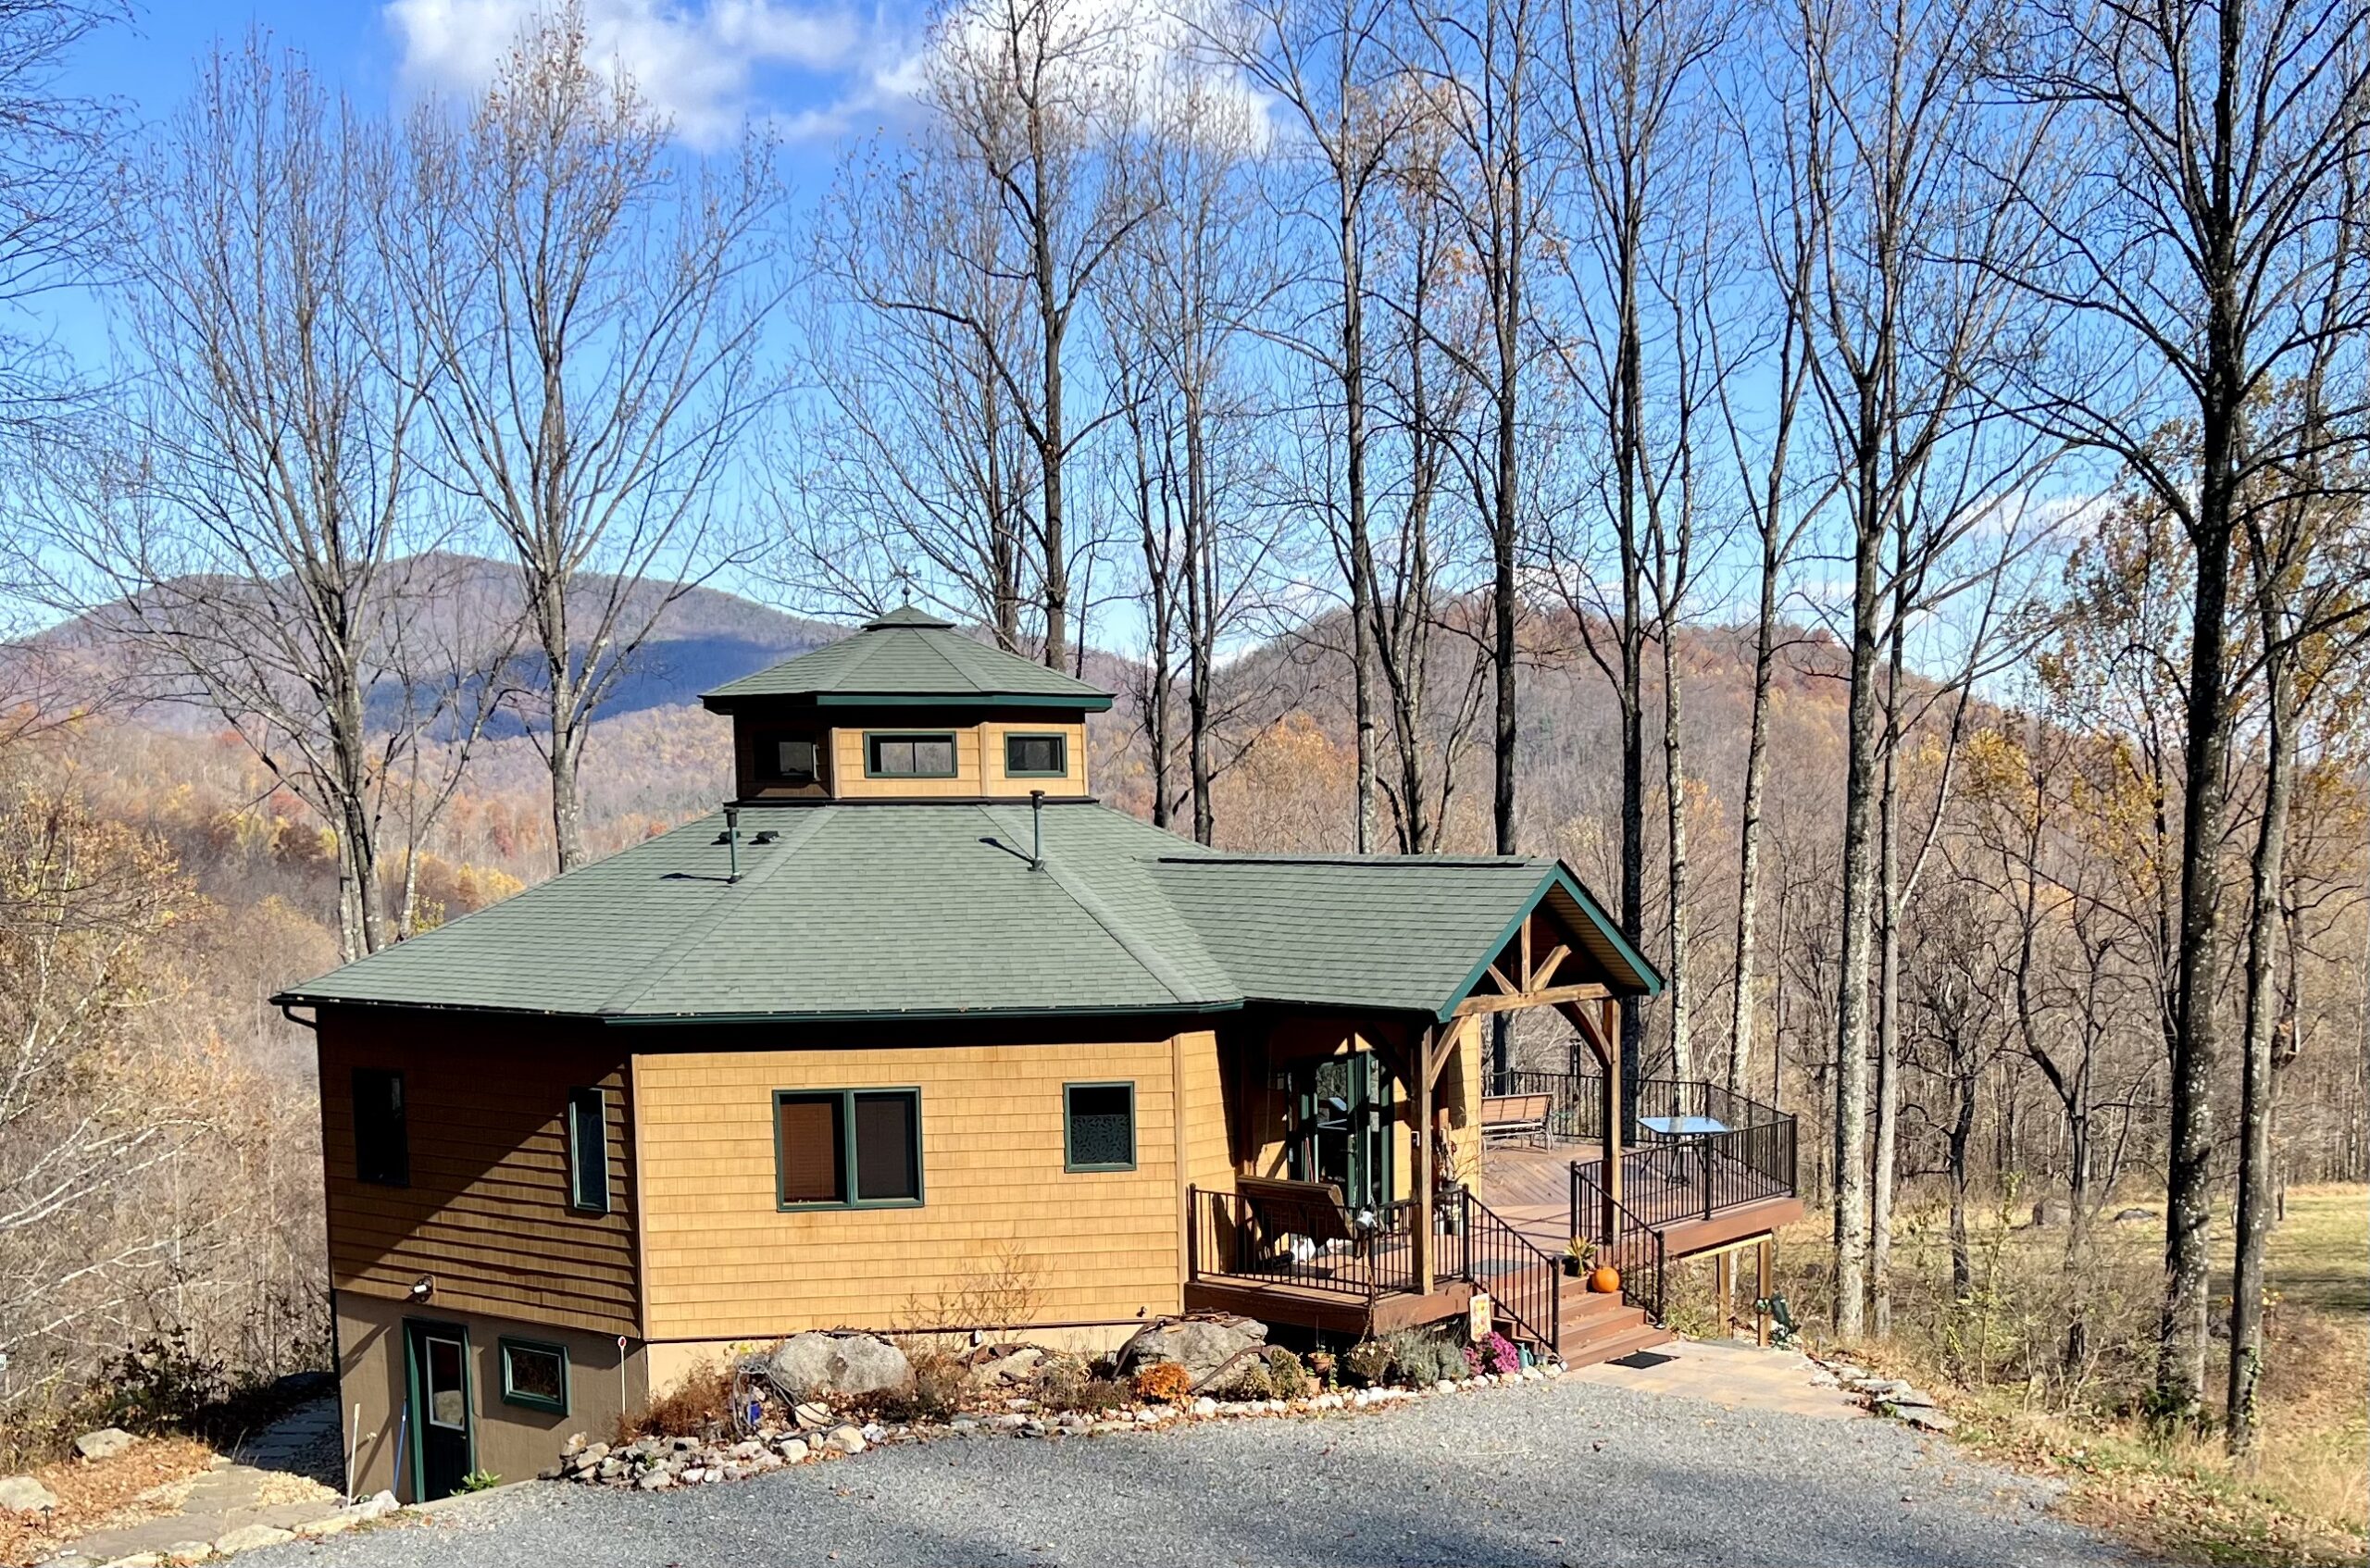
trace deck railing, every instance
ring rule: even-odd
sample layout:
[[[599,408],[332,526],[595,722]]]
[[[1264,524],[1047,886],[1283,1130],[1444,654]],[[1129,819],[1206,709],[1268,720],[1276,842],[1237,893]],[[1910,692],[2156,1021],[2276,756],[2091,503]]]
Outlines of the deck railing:
[[[1381,1295],[1416,1288],[1413,1242],[1416,1206],[1408,1201],[1376,1206],[1347,1216],[1349,1237],[1319,1242],[1272,1223],[1256,1201],[1235,1193],[1189,1188],[1188,1276],[1229,1276],[1359,1297],[1369,1301]]]
[[[1665,1245],[1661,1231],[1623,1203],[1609,1199],[1603,1187],[1603,1162],[1573,1162],[1570,1167],[1572,1225],[1575,1237],[1586,1237],[1596,1242],[1590,1266],[1611,1266],[1620,1274],[1623,1297],[1632,1305],[1641,1308],[1651,1321],[1661,1323],[1665,1310]],[[1604,1222],[1609,1210],[1611,1220],[1610,1234]]]
[[[1603,1080],[1599,1075],[1515,1069],[1506,1074],[1503,1093],[1510,1095],[1545,1094],[1551,1098],[1546,1127],[1549,1137],[1565,1141],[1603,1142]]]
[[[1447,1276],[1466,1281],[1491,1297],[1495,1311],[1512,1322],[1513,1337],[1553,1351],[1560,1339],[1560,1264],[1462,1187],[1442,1195],[1442,1212],[1455,1215],[1445,1258]]]

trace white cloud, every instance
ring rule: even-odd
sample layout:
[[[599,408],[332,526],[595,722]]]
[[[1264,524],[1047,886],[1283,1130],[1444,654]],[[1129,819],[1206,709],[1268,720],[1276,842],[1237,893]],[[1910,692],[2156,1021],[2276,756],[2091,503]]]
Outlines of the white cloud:
[[[673,119],[679,133],[694,145],[710,146],[728,140],[748,118],[798,121],[789,106],[765,101],[759,73],[781,70],[833,75],[857,63],[867,45],[866,29],[854,14],[828,4],[804,5],[780,0],[581,0],[592,56],[623,69],[655,107]],[[388,0],[383,12],[404,46],[403,74],[417,90],[481,87],[524,27],[549,0]]]

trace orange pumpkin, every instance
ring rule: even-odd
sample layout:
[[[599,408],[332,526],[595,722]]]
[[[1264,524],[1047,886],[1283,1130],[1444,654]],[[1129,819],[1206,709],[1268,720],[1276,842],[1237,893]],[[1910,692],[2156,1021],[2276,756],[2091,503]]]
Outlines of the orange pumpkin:
[[[1606,1294],[1615,1294],[1621,1289],[1621,1278],[1617,1270],[1610,1266],[1599,1266],[1590,1276],[1590,1288],[1594,1293]]]

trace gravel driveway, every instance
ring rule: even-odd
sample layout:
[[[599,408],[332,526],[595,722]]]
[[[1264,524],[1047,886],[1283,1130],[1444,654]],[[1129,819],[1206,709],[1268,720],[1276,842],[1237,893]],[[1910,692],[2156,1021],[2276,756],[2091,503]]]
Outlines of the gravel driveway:
[[[2044,1491],[1890,1422],[1816,1420],[1565,1381],[1445,1395],[1379,1412],[1207,1423],[1172,1430],[1049,1439],[977,1437],[897,1446],[728,1485],[647,1495],[541,1483],[470,1499],[418,1525],[246,1554],[242,1564],[336,1568],[717,1568],[750,1564],[1074,1564],[1080,1568],[1145,1564],[1997,1564],[2026,1568],[2130,1562],[2129,1556],[2043,1512]]]

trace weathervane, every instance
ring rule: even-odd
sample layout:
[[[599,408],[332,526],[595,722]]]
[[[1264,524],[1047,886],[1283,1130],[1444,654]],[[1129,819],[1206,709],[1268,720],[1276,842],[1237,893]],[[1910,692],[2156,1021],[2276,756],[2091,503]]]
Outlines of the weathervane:
[[[892,569],[892,577],[900,586],[902,604],[909,608],[912,601],[914,573],[909,566],[901,565]]]

